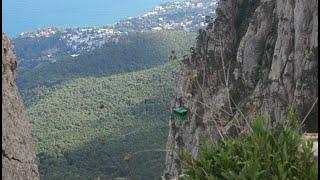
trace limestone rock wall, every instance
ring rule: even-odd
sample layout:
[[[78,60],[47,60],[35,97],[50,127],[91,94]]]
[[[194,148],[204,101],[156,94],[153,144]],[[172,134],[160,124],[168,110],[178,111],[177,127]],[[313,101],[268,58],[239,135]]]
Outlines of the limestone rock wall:
[[[274,125],[286,120],[286,114],[290,106],[295,103],[297,107],[298,114],[301,120],[309,114],[305,121],[313,124],[317,122],[318,114],[317,110],[318,88],[318,0],[221,0],[217,9],[213,27],[209,27],[205,30],[200,30],[196,47],[194,53],[189,55],[192,64],[187,64],[182,67],[182,77],[178,85],[178,96],[186,97],[186,105],[190,110],[189,120],[182,123],[176,123],[171,116],[169,120],[170,128],[167,145],[166,167],[163,178],[168,179],[177,179],[181,171],[181,155],[183,151],[191,152],[194,157],[198,157],[197,146],[199,142],[199,134],[204,134],[211,142],[230,137],[244,135],[250,133],[249,123],[257,114],[264,113],[270,115]]]
[[[34,149],[34,142],[30,133],[30,125],[27,118],[22,101],[19,96],[16,84],[17,74],[17,63],[14,51],[9,39],[2,32],[2,180],[35,180],[40,179],[39,176],[36,160],[36,155]]]

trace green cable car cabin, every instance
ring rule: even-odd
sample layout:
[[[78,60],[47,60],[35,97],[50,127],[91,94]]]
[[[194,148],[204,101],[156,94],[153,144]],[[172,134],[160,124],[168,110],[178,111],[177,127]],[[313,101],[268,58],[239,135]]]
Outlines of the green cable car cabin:
[[[188,109],[184,107],[177,107],[179,108],[174,108],[173,111],[174,118],[175,122],[180,122],[184,121],[188,119]]]

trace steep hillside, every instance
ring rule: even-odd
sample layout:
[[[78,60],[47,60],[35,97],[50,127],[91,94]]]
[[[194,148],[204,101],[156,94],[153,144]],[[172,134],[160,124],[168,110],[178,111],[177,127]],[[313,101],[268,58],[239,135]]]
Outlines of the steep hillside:
[[[150,33],[133,33],[126,36],[122,36],[117,43],[109,44],[103,47],[87,53],[82,54],[77,57],[68,57],[57,60],[55,63],[42,63],[36,68],[21,68],[19,72],[18,86],[24,102],[28,107],[34,100],[44,96],[53,86],[75,78],[88,77],[100,77],[146,69],[163,64],[168,60],[169,55],[172,50],[176,51],[178,57],[189,52],[189,48],[195,41],[195,34],[181,31],[159,31],[161,32]]]
[[[9,39],[2,32],[2,179],[18,179],[35,180],[39,179],[39,176],[34,149],[34,143],[30,133],[29,124],[24,108],[23,104],[20,98],[16,84],[17,74],[17,62],[13,48]]]
[[[173,90],[178,76],[177,67],[179,62],[171,62],[151,69],[107,77],[89,77],[76,79],[60,84],[44,98],[35,102],[28,109],[32,125],[33,135],[38,139],[37,154],[40,163],[39,168],[42,179],[92,179],[96,178],[107,179],[119,177],[128,177],[132,179],[158,179],[164,166],[165,154],[165,142],[168,131],[167,118],[169,114],[168,108],[170,99],[174,97]],[[131,160],[125,162],[124,157],[129,158],[133,156]]]
[[[69,51],[72,49],[66,45],[66,41],[61,39],[62,34],[61,33],[57,33],[53,35],[48,37],[44,36],[40,37],[24,37],[13,39],[14,43],[17,53],[17,57],[21,64],[22,62],[24,66],[30,67],[30,64],[34,64],[31,61],[39,59],[44,56],[48,53],[51,54],[55,53],[56,54],[67,54],[67,51]]]
[[[217,8],[213,28],[209,27],[205,30],[200,31],[195,52],[190,55],[191,63],[185,65],[182,78],[179,82],[177,91],[183,96],[189,94],[185,100],[185,106],[189,109],[190,115],[188,120],[182,123],[176,123],[172,117],[169,122],[170,128],[167,145],[166,169],[164,175],[165,179],[177,178],[181,171],[181,153],[188,150],[196,159],[198,155],[199,134],[204,134],[210,142],[215,142],[228,137],[246,135],[252,131],[249,125],[250,121],[258,114],[270,115],[273,126],[286,121],[286,114],[291,104],[296,104],[299,120],[306,126],[305,131],[316,131],[318,114],[317,110],[318,94],[318,1],[312,0],[221,0]]]

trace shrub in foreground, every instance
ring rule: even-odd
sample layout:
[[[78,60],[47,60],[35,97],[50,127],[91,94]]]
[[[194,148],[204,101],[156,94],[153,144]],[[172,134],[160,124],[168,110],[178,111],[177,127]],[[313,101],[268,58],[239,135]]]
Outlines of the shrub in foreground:
[[[293,179],[317,179],[318,169],[318,162],[317,158],[313,156],[312,151],[313,142],[309,141],[303,141],[301,138],[301,127],[293,110],[288,113],[288,121],[272,129],[270,127],[270,119],[263,117],[257,117],[252,126],[253,131],[252,135],[245,138],[231,139],[213,144],[206,142],[203,137],[201,145],[199,147],[199,159],[194,159],[189,153],[185,152],[183,156],[184,158],[183,165],[184,169],[182,179],[186,180],[190,179],[194,180],[235,179],[239,180],[268,179],[276,180]]]

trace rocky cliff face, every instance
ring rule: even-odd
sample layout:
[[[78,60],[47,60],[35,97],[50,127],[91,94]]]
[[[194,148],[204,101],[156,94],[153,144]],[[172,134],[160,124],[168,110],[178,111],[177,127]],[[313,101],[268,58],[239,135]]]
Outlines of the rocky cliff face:
[[[35,180],[40,179],[36,162],[36,157],[34,149],[34,144],[30,132],[30,126],[25,113],[22,101],[19,96],[16,84],[17,72],[17,63],[13,49],[9,40],[3,33],[2,36],[2,180]]]
[[[178,85],[178,95],[186,98],[185,106],[190,110],[189,120],[181,123],[175,122],[172,116],[169,121],[170,128],[167,145],[166,167],[164,175],[164,179],[173,179],[178,177],[181,172],[181,152],[186,151],[191,152],[194,157],[198,156],[197,146],[199,142],[199,134],[204,134],[209,140],[213,142],[230,137],[244,135],[250,133],[249,123],[258,114],[264,114],[269,115],[274,125],[286,121],[286,114],[291,104],[296,104],[298,115],[307,124],[317,124],[318,84],[318,0],[221,0],[217,9],[213,25],[204,30],[200,29],[196,48],[182,68],[182,77]]]

